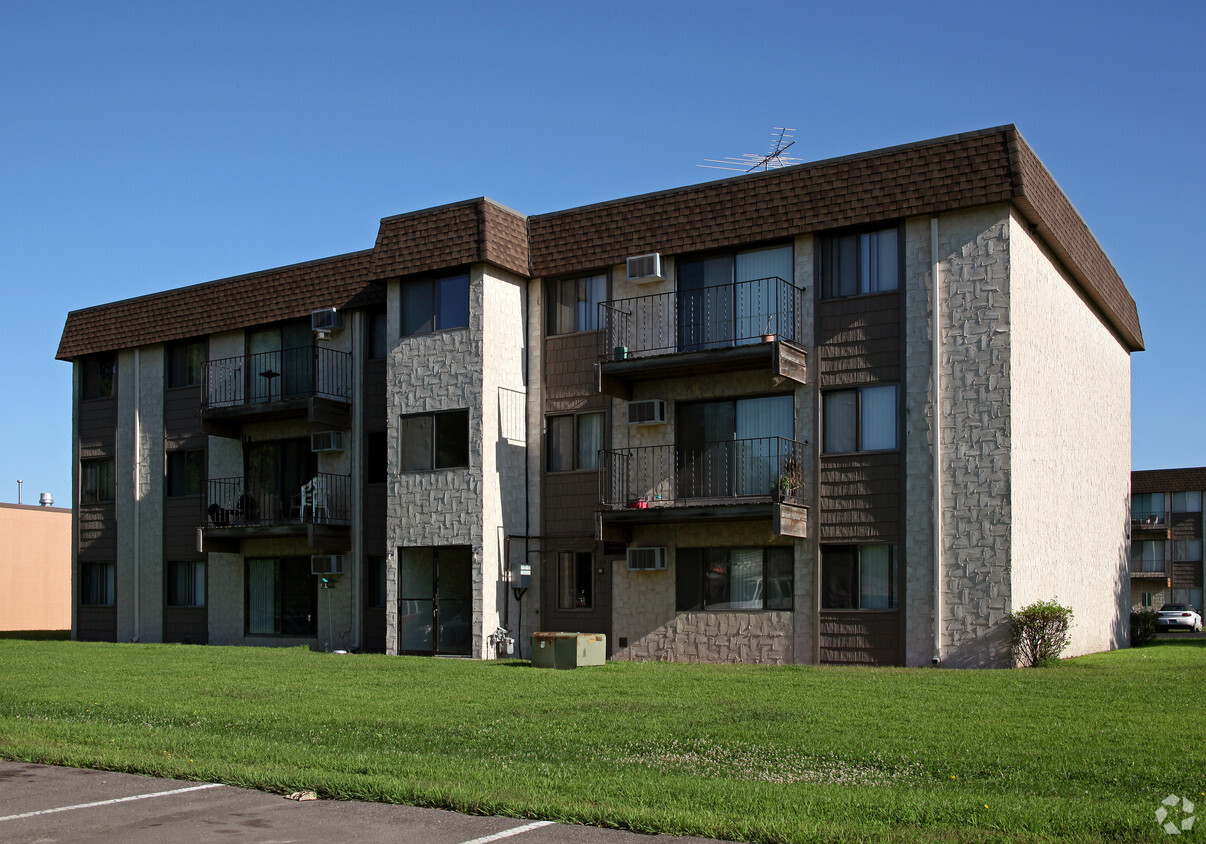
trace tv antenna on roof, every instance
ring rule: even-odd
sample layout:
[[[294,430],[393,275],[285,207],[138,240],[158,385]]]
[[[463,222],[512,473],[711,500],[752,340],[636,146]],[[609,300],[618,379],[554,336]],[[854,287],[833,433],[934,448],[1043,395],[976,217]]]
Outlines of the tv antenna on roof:
[[[705,159],[708,163],[697,165],[703,167],[730,170],[741,172],[752,172],[758,170],[769,170],[800,163],[801,159],[783,155],[796,142],[791,133],[797,130],[781,127],[774,127],[771,133],[771,142],[770,151],[764,155],[748,153],[738,157],[727,157],[721,160]]]

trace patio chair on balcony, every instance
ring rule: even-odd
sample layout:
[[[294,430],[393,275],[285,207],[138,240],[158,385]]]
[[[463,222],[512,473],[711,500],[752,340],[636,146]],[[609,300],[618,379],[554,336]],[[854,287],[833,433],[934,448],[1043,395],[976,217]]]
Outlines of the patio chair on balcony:
[[[329,504],[330,498],[327,479],[319,475],[302,485],[299,495],[294,497],[295,507],[299,514],[299,521],[305,524],[308,509],[310,516],[310,521],[317,523],[330,519]]]

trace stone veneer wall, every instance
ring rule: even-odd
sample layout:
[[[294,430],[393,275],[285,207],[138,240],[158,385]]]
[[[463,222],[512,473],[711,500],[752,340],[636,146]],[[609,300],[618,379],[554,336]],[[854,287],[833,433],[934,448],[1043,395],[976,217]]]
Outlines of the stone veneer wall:
[[[117,641],[161,642],[163,597],[162,563],[163,487],[164,476],[163,429],[164,346],[156,345],[120,351],[118,355],[118,417],[116,473],[117,555]],[[135,378],[139,395],[139,407],[135,406]]]
[[[1012,604],[1015,608],[1052,597],[1075,610],[1069,656],[1126,646],[1129,640],[1130,582],[1128,560],[1130,472],[1130,355],[1041,245],[1029,233],[1025,223],[1015,216],[1010,222],[1010,387],[1012,396],[1011,539]]]
[[[785,664],[797,662],[795,651],[795,614],[808,610],[675,612],[675,563],[677,547],[761,547],[773,544],[795,547],[798,569],[804,541],[773,537],[769,522],[751,522],[692,523],[636,527],[631,545],[667,547],[667,570],[658,572],[629,572],[623,559],[615,561],[613,572],[613,634],[616,638],[612,659],[694,662],[739,662]],[[626,648],[619,647],[620,636],[629,640]]]
[[[948,667],[1001,667],[1009,664],[1007,615],[1010,611],[1011,507],[1010,456],[1011,444],[1010,335],[1010,219],[1008,206],[997,205],[940,215],[938,231],[938,254],[940,259],[942,363],[942,532],[944,563],[941,582],[943,655],[942,664]]]
[[[472,547],[472,575],[474,583],[472,653],[482,653],[482,580],[483,432],[482,428],[483,284],[480,268],[470,273],[470,326],[399,339],[388,354],[386,384],[388,416],[387,452],[390,469],[387,526],[387,547],[393,551],[386,573],[386,653],[398,653],[398,570],[397,547],[467,545]],[[469,468],[399,473],[399,417],[405,414],[469,408]],[[399,310],[399,282],[389,283],[390,326],[397,327],[394,315]]]
[[[903,409],[905,416],[904,467],[906,488],[903,544],[906,636],[904,658],[907,666],[928,666],[934,654],[934,634],[933,452],[934,432],[932,406],[933,386],[932,347],[932,259],[930,245],[930,217],[918,217],[905,220],[905,261],[903,283],[905,302],[905,388]]]

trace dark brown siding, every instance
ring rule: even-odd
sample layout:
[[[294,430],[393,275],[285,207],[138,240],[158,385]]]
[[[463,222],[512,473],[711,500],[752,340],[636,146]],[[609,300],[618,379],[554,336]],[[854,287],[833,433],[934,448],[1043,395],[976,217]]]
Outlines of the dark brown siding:
[[[386,544],[387,540],[386,526],[387,518],[387,484],[371,484],[364,487],[363,528],[364,554],[371,556],[385,556],[387,552]]]
[[[545,343],[545,365],[546,411],[550,413],[565,412],[591,407],[605,408],[608,403],[607,397],[598,393],[594,368],[598,356],[600,332],[591,331],[546,338]]]
[[[163,641],[191,644],[208,644],[208,625],[206,607],[165,607],[163,618]]]
[[[200,412],[201,402],[201,391],[199,387],[185,387],[166,390],[164,394],[164,420],[165,442],[169,449],[204,449],[207,444],[207,437],[202,433]]]
[[[1202,588],[1203,565],[1201,561],[1186,562],[1174,561],[1171,565],[1171,587],[1175,589],[1192,588]]]
[[[386,360],[373,360],[365,363],[364,372],[363,413],[365,431],[383,431],[387,429]]]
[[[820,659],[822,663],[881,665],[900,665],[903,661],[901,652],[900,617],[899,612],[865,611],[822,611],[820,619]]]
[[[81,505],[78,509],[79,543],[79,559],[83,561],[96,562],[110,561],[116,559],[117,551],[117,529],[114,503],[107,504]]]
[[[77,618],[78,624],[77,638],[81,641],[116,641],[116,608],[112,606],[97,607],[89,606],[80,606],[78,610]]]
[[[1202,513],[1173,513],[1170,518],[1171,538],[1175,540],[1202,538]]]
[[[818,343],[821,347],[819,380],[822,388],[858,385],[876,381],[894,382],[900,380],[900,295],[896,293],[822,301],[819,306],[819,322]]]
[[[115,397],[84,401],[78,404],[79,419],[78,434],[80,440],[81,458],[114,454],[117,420],[117,401]]]
[[[197,551],[197,531],[204,523],[203,496],[184,496],[173,498],[166,498],[164,503],[163,560],[198,560],[205,559],[205,553]]]
[[[592,537],[595,531],[595,512],[598,505],[599,473],[595,471],[545,473],[543,498],[544,504],[544,534],[551,536],[571,536]]]
[[[823,456],[821,460],[821,540],[881,539],[894,542],[901,534],[901,465],[899,452],[874,452],[861,454]]]

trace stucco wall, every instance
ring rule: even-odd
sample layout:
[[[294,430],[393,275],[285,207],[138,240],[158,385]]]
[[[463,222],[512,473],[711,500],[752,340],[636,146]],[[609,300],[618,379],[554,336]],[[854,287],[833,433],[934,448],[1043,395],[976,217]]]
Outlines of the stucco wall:
[[[1008,206],[997,205],[940,215],[938,231],[938,255],[940,259],[942,363],[942,519],[943,565],[941,586],[943,666],[951,667],[1000,667],[1008,665],[1008,635],[1011,496],[1010,463],[1011,436],[1010,343],[1009,319],[1010,223]]]
[[[0,631],[34,630],[66,630],[70,629],[72,612],[71,551],[72,511],[66,508],[0,504]]]
[[[1130,476],[1130,356],[1020,220],[1016,216],[1010,220],[1010,376],[1012,399],[1011,512],[1012,607],[1056,597],[1075,612],[1069,656],[1124,646],[1128,642],[1130,597],[1127,542]]]
[[[474,269],[481,274],[483,310],[482,388],[481,421],[483,450],[481,458],[483,543],[480,585],[475,579],[475,590],[482,594],[481,617],[477,627],[485,638],[503,623],[505,603],[512,602],[512,613],[520,612],[506,584],[506,535],[522,533],[525,527],[526,393],[524,370],[526,311],[526,282],[504,271],[484,266]],[[497,652],[483,641],[476,655],[492,659]]]

